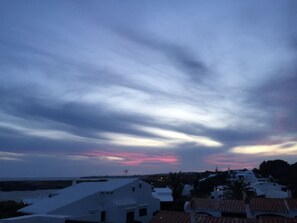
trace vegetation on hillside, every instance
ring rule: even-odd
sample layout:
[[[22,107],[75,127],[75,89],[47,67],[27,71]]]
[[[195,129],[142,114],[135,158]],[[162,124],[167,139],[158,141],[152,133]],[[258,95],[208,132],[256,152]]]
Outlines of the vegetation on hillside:
[[[14,201],[3,201],[1,202],[0,203],[0,219],[3,218],[15,217],[23,215],[23,214],[17,212],[17,210],[22,208],[26,206],[26,204],[22,203],[18,203]]]
[[[297,197],[297,162],[291,165],[285,161],[277,159],[278,160],[274,160],[264,161],[260,164],[259,169],[260,172],[263,177],[270,177],[279,183],[288,186],[288,188],[292,190],[292,193],[293,197]]]
[[[0,181],[0,191],[31,191],[36,190],[55,189],[62,189],[64,188],[72,185],[72,181],[70,180],[63,180],[49,181],[51,180],[43,181],[30,181],[24,180],[26,181]]]
[[[174,202],[172,203],[163,204],[162,209],[166,210],[183,211],[183,207],[184,203],[189,197],[182,196],[182,192],[184,184],[190,184],[194,187],[191,193],[191,197],[209,197],[211,192],[219,185],[225,185],[229,188],[225,198],[232,199],[243,199],[243,192],[245,185],[243,181],[236,181],[228,182],[228,171],[223,172],[217,171],[214,172],[208,171],[201,173],[194,172],[192,173],[184,173],[180,171],[180,172],[165,174],[159,174],[143,177],[144,180],[155,187],[165,187],[167,186],[171,188],[173,193]],[[264,161],[260,164],[259,169],[255,168],[253,171],[257,177],[269,177],[274,181],[281,184],[286,185],[292,190],[292,194],[294,198],[297,198],[297,162],[293,164],[290,164],[285,161],[277,159],[279,160],[272,160]],[[1,191],[27,190],[48,189],[57,189],[66,187],[71,185],[72,181],[26,181],[12,182],[0,182],[0,187]],[[25,204],[12,201],[7,201],[3,202],[0,202],[0,218],[4,218],[17,216],[21,215],[16,211],[25,206]]]

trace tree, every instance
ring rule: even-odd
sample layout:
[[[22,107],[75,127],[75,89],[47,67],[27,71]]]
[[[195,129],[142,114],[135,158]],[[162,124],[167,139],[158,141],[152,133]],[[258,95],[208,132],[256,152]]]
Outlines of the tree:
[[[199,187],[199,184],[200,176],[198,173],[197,175],[194,182],[193,189],[192,191],[191,189],[191,196],[194,197],[198,197],[198,193],[200,185]]]
[[[262,176],[266,177],[271,176],[273,177],[281,184],[287,185],[290,190],[292,190],[293,197],[297,197],[297,163],[291,165],[289,164],[285,161],[281,160],[272,160],[268,161],[265,161],[261,163],[259,168],[261,172]]]
[[[214,187],[218,186],[219,185],[225,185],[227,182],[228,171],[225,172],[219,172],[216,176],[210,177],[208,177],[210,173],[208,173],[205,175],[205,179],[201,180],[198,181],[200,182],[196,185],[198,186],[192,190],[192,196],[195,197],[203,197],[207,196],[213,191]]]
[[[14,201],[1,201],[0,204],[0,219],[4,218],[8,218],[13,217],[22,216],[23,214],[17,212],[17,210],[22,208],[28,205],[24,204],[25,203],[18,203]]]
[[[261,171],[259,169],[255,168],[253,169],[253,173],[254,173],[256,177],[260,178],[261,176]]]
[[[184,173],[181,172],[175,173],[170,172],[169,175],[168,181],[169,185],[172,190],[172,193],[174,201],[175,202],[179,200],[182,192],[183,187],[182,180]]]
[[[243,180],[237,180],[239,181],[231,182],[229,186],[229,190],[227,194],[227,197],[231,199],[242,200],[243,200],[243,195],[244,189],[246,185]]]
[[[290,166],[290,170],[288,172],[285,176],[286,176],[287,182],[288,187],[292,192],[293,197],[297,198],[297,162],[295,163]]]
[[[290,166],[286,161],[280,160],[268,160],[270,161],[265,161],[261,163],[259,168],[262,174],[262,176],[267,177],[271,176],[275,178],[280,178],[289,170]]]

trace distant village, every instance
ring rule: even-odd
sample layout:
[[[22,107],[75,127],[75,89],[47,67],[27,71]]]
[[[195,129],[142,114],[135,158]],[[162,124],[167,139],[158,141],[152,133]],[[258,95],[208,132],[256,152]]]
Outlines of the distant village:
[[[258,169],[249,170],[245,169],[233,170],[229,168],[223,171],[215,167],[213,171],[199,172],[182,172],[140,176],[121,176],[87,177],[76,179],[37,180],[7,181],[0,181],[0,223],[89,223],[93,222],[102,223],[200,223],[297,223],[297,163],[291,165],[282,160],[263,161]]]

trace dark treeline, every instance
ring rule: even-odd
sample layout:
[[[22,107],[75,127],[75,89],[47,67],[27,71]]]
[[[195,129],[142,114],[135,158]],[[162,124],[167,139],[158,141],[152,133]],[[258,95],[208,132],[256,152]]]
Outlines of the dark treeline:
[[[5,218],[15,217],[24,215],[25,214],[18,213],[17,210],[26,206],[24,203],[18,203],[14,201],[1,201],[0,204],[0,219]]]
[[[260,164],[259,169],[254,171],[259,173],[264,177],[270,177],[277,181],[279,183],[285,185],[287,185],[290,190],[291,188],[293,195],[293,197],[297,197],[297,162],[291,165],[285,161],[281,160],[277,159],[279,160],[274,160],[264,161]]]
[[[71,186],[72,182],[73,181],[67,180],[59,181],[1,181],[0,184],[0,191],[30,191],[35,190],[54,189],[61,189],[66,187]]]
[[[146,176],[142,176],[143,180],[155,187],[164,187],[169,186],[173,192],[174,202],[170,204],[166,204],[162,209],[167,210],[172,210],[183,211],[183,206],[188,197],[182,196],[182,189],[185,184],[190,184],[194,187],[191,193],[191,197],[209,197],[210,193],[219,185],[226,185],[230,190],[230,194],[228,194],[228,198],[233,199],[242,199],[242,192],[245,186],[242,181],[234,182],[229,183],[228,178],[230,177],[228,171],[217,171],[193,172],[185,173],[181,172],[175,173],[159,174]],[[297,198],[297,162],[293,164],[290,164],[283,160],[273,160],[263,161],[258,168],[256,168],[252,171],[259,177],[271,178],[272,181],[285,185],[292,191],[293,198]],[[12,181],[0,182],[0,191],[14,191],[46,189],[59,189],[70,186],[73,182],[69,180],[64,181]],[[0,202],[0,218],[18,216],[16,210],[23,207],[24,203],[17,203],[13,201],[7,201],[5,202]],[[214,177],[208,177],[211,173]],[[85,180],[81,180],[76,183],[78,183]]]

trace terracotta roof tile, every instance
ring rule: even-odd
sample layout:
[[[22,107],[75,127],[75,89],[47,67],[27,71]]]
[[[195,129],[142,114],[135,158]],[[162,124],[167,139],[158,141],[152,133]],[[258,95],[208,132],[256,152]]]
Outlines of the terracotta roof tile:
[[[288,210],[286,206],[285,201],[284,199],[264,198],[252,198],[251,201],[251,211],[266,212],[270,212],[287,213],[288,211]]]
[[[193,209],[194,208],[197,211],[205,210],[212,211],[233,212],[241,213],[245,212],[245,205],[244,201],[234,200],[216,200],[197,198],[193,198],[192,201],[194,205]]]
[[[191,202],[193,205],[193,207],[196,211],[197,209],[200,210],[217,210],[217,202],[215,200],[199,198],[193,198]]]
[[[275,217],[262,217],[264,218],[259,218],[257,222],[260,223],[297,223],[297,219],[295,218],[291,218]]]
[[[261,217],[258,219],[237,218],[227,217],[214,217],[202,215],[200,215],[199,214],[195,216],[195,221],[198,223],[297,223],[297,218],[272,217]],[[149,223],[190,223],[190,215],[189,213],[173,211],[160,211],[157,215],[153,217],[152,221]]]
[[[238,218],[220,217],[201,216],[200,216],[198,215],[195,220],[196,220],[197,223],[199,222],[200,223],[255,223],[257,222],[256,219],[252,219]]]
[[[297,199],[287,199],[287,203],[290,210],[293,211],[297,211]]]
[[[190,217],[189,213],[173,211],[161,211],[155,216],[154,216],[150,223],[190,223]]]
[[[223,212],[236,212],[241,213],[245,212],[245,205],[244,201],[238,200],[220,200],[219,203],[219,210]]]

